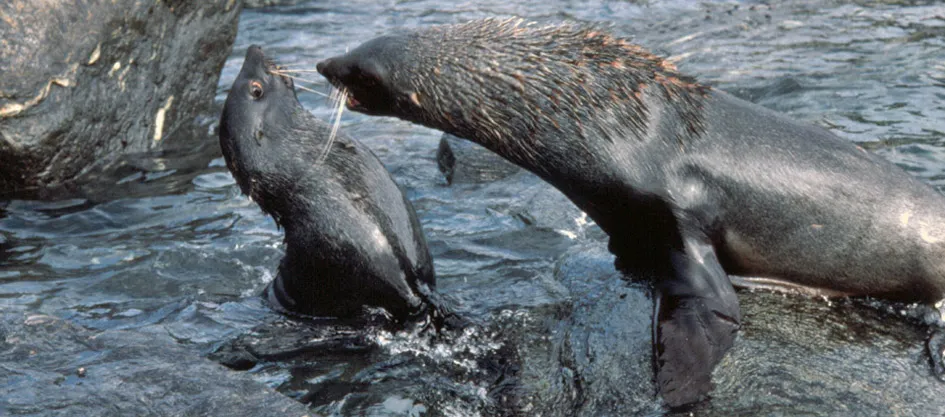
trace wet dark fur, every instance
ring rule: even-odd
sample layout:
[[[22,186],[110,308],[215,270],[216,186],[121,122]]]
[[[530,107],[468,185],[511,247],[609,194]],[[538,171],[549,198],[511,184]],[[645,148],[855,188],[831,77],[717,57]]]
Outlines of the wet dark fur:
[[[220,124],[220,142],[227,165],[244,193],[251,198],[285,230],[286,253],[280,265],[278,275],[267,290],[268,298],[278,308],[304,315],[350,317],[360,314],[365,306],[382,307],[399,319],[428,310],[435,281],[432,260],[413,208],[377,158],[359,142],[339,133],[327,158],[321,161],[331,128],[306,111],[298,101],[291,80],[268,72],[275,67],[258,46],[249,47],[244,64],[227,97]],[[262,83],[263,95],[256,100],[249,91],[252,80]]]
[[[852,295],[872,295],[899,300],[931,302],[943,298],[945,284],[945,198],[891,164],[822,129],[798,123],[763,108],[709,88],[677,73],[673,66],[625,40],[585,25],[529,26],[520,21],[487,19],[373,39],[347,54],[320,62],[318,69],[332,84],[345,86],[354,95],[349,107],[368,114],[394,116],[473,140],[537,174],[566,194],[607,232],[620,269],[653,279],[658,304],[654,325],[654,348],[659,389],[670,406],[681,406],[700,399],[710,390],[711,370],[731,346],[740,322],[738,302],[727,274],[773,278],[799,286]]]
[[[531,161],[547,143],[539,140],[547,135],[564,134],[587,140],[601,138],[614,142],[625,141],[628,133],[638,137],[645,134],[650,115],[642,96],[648,88],[680,104],[671,109],[677,118],[686,122],[673,134],[680,140],[703,129],[700,100],[708,89],[679,74],[673,65],[628,42],[591,27],[575,25],[541,27],[525,25],[519,20],[486,20],[451,26],[438,27],[397,37],[383,37],[365,44],[348,56],[373,57],[362,62],[365,73],[339,74],[339,79],[350,79],[356,83],[346,83],[355,98],[359,98],[358,80],[381,80],[395,89],[408,86],[419,79],[423,88],[411,87],[421,104],[420,108],[407,96],[388,96],[375,90],[363,98],[366,104],[374,104],[383,110],[354,108],[370,114],[394,115],[474,140],[517,162],[526,162],[534,168],[541,167]],[[378,63],[403,58],[386,56],[392,53],[410,58],[403,67],[389,68]],[[488,57],[481,61],[472,62],[466,55]],[[624,121],[618,129],[616,120]]]

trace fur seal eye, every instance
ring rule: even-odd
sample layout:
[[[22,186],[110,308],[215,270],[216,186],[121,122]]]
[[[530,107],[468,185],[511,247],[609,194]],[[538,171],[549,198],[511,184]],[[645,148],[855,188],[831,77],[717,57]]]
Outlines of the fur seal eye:
[[[263,88],[260,82],[256,81],[252,81],[249,87],[250,95],[256,100],[260,99],[263,95]]]

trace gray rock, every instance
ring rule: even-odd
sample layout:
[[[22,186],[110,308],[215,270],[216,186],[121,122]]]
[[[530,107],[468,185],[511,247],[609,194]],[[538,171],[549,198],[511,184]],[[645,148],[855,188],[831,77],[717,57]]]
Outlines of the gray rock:
[[[520,410],[529,415],[578,415],[583,416],[658,415],[662,407],[654,390],[651,354],[651,325],[653,304],[647,284],[626,282],[628,278],[614,268],[614,258],[603,243],[583,243],[572,247],[556,263],[553,276],[567,295],[566,299],[543,314],[544,320],[533,322],[534,328],[524,331],[519,347],[522,362],[521,381],[524,399],[519,405]]]
[[[0,107],[0,192],[60,183],[118,155],[187,146],[187,140],[175,141],[175,137],[193,138],[207,135],[177,134],[197,126],[194,116],[207,111],[213,100],[219,74],[235,38],[241,2],[234,0],[190,1],[92,0],[83,2],[8,0],[0,3]]]
[[[94,332],[57,318],[43,315],[6,314],[0,322],[0,408],[0,415],[89,416],[116,416],[131,415],[174,416],[235,415],[258,416],[298,416],[313,415],[305,406],[252,379],[249,374],[231,371],[204,358],[196,348],[176,343],[160,325],[132,330],[112,330]]]

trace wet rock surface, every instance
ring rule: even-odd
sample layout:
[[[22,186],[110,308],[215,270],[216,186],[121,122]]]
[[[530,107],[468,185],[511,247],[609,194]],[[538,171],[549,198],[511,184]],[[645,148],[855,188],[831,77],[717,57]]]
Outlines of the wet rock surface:
[[[0,192],[58,183],[72,179],[94,165],[107,162],[118,155],[164,149],[172,146],[187,147],[189,142],[173,143],[168,137],[191,138],[196,135],[171,135],[179,130],[206,129],[195,124],[195,117],[208,111],[220,72],[235,37],[241,4],[235,0],[217,0],[200,2],[127,0],[117,1],[96,0],[83,2],[10,0],[0,3],[0,68],[0,171]]]
[[[61,319],[43,315],[5,315],[0,326],[0,362],[4,371],[0,379],[0,415],[64,415],[79,416],[156,415],[215,415],[294,416],[313,415],[306,407],[254,380],[247,374],[234,374],[224,367],[203,358],[198,349],[188,348],[179,344],[161,327],[145,327],[134,331],[118,330],[95,332]]]

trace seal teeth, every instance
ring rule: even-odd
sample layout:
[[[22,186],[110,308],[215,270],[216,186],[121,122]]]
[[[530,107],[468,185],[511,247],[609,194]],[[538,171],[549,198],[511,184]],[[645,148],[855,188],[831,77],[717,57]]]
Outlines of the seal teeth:
[[[346,103],[349,108],[354,108],[361,104],[360,103],[357,99],[356,100],[352,94],[347,94]]]

